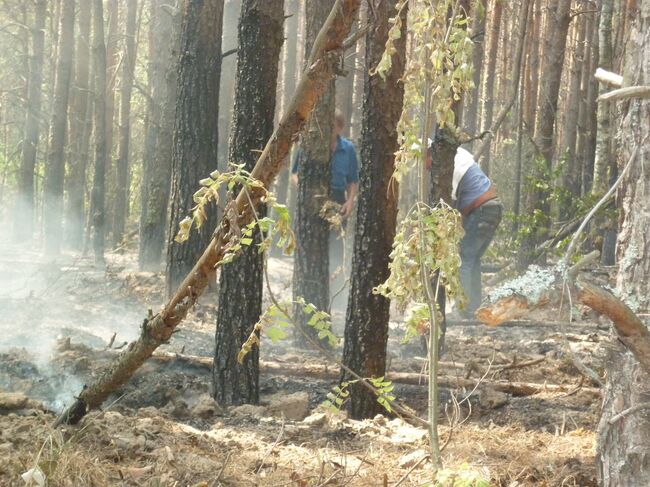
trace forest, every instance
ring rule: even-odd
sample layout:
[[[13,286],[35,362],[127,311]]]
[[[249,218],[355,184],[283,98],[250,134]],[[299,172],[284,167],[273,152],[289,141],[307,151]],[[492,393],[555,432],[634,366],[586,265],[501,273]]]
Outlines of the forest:
[[[650,0],[0,0],[0,425],[0,486],[245,486],[620,487],[650,485],[650,285]]]

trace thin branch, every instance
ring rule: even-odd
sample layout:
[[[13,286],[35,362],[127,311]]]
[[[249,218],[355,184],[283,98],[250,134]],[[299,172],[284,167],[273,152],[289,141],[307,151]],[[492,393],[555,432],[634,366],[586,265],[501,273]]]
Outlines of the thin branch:
[[[624,410],[621,412],[611,417],[608,422],[610,425],[614,424],[625,417],[636,412],[647,409],[650,409],[650,403],[642,403]]]
[[[646,99],[650,98],[650,86],[631,86],[628,87],[617,89],[601,95],[597,99],[598,102],[611,101],[615,101],[632,98]]]

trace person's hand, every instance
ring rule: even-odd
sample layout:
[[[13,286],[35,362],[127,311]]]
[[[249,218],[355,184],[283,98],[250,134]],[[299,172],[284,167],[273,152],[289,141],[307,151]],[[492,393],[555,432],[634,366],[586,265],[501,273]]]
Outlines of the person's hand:
[[[342,206],[340,213],[343,217],[343,218],[347,218],[352,212],[353,208],[353,201],[351,200],[347,200]]]
[[[292,173],[291,176],[291,181],[294,186],[298,186],[299,181],[297,173]]]

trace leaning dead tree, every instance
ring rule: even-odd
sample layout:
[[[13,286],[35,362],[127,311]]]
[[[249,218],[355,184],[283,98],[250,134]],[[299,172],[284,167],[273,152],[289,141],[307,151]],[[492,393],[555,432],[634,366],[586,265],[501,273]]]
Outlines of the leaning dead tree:
[[[95,382],[84,387],[72,405],[67,408],[57,420],[55,426],[63,423],[74,424],[80,421],[90,409],[99,407],[109,395],[128,380],[133,374],[152,354],[162,344],[168,342],[175,330],[204,291],[216,271],[216,266],[226,251],[226,245],[235,230],[227,219],[223,219],[216,229],[208,246],[191,271],[159,313],[146,319],[142,324],[139,338],[129,344],[125,351],[105,370]],[[293,139],[309,117],[318,99],[327,88],[337,69],[341,56],[347,46],[346,38],[354,22],[361,0],[336,0],[330,15],[321,29],[315,42],[305,71],[300,80],[293,98],[274,133],[264,149],[252,172],[252,177],[260,181],[268,188],[279,172],[288,155]],[[263,190],[256,189],[240,192],[235,202],[238,216],[237,226],[242,229],[254,217],[248,202],[248,194],[255,205],[260,200]]]

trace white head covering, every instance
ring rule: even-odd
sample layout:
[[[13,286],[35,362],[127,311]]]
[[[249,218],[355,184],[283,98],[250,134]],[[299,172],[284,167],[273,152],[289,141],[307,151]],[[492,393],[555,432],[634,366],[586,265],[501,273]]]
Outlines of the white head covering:
[[[454,160],[454,170],[452,184],[452,193],[451,195],[453,200],[457,200],[457,193],[459,184],[466,172],[475,162],[472,154],[468,151],[460,147],[458,147]]]

